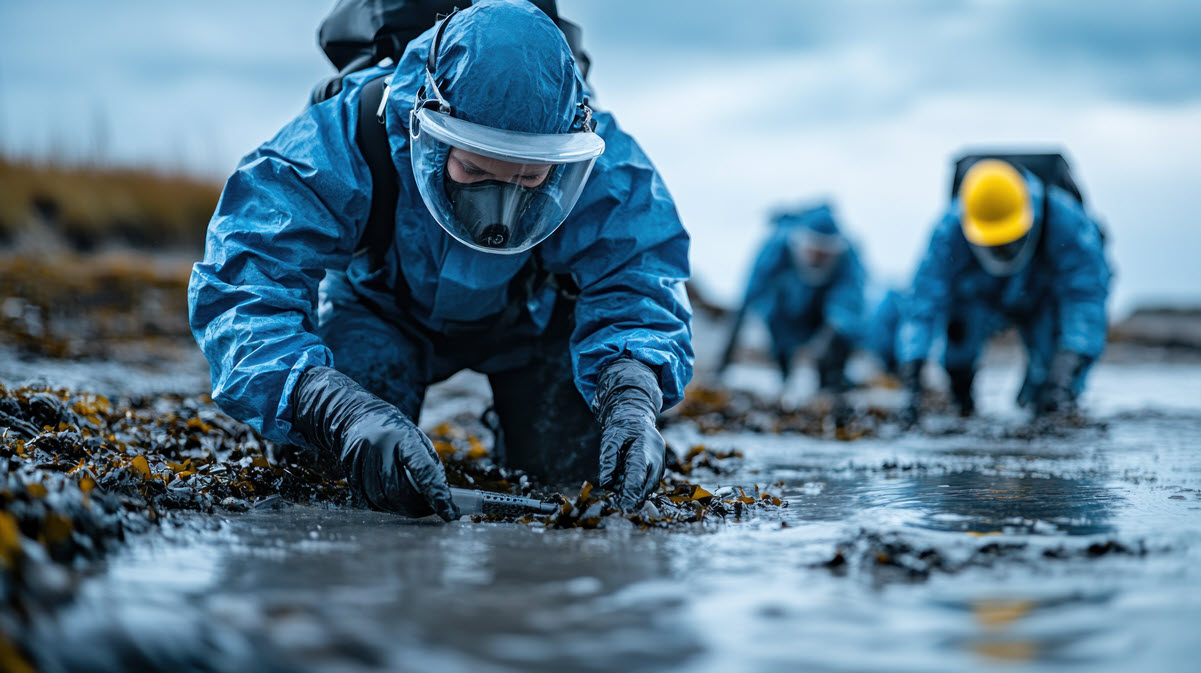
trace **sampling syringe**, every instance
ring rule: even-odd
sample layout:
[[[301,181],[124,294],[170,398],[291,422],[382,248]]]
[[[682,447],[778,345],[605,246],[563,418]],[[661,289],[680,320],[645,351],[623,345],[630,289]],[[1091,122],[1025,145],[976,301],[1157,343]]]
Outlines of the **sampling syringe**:
[[[560,504],[556,502],[492,492],[451,487],[452,498],[463,516],[480,515],[518,516],[529,514],[540,515],[552,514],[560,508]]]
[[[560,502],[551,501],[480,490],[451,487],[450,489],[453,500],[459,509],[461,516],[484,515],[513,516],[552,514],[560,508]],[[410,473],[405,469],[405,475],[409,482],[409,486],[415,491],[419,492]]]

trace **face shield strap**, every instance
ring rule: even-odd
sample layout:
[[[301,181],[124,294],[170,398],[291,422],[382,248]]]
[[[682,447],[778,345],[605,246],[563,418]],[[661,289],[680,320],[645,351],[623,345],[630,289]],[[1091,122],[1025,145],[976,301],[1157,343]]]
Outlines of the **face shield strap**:
[[[444,31],[451,18],[460,10],[456,7],[449,14],[442,18],[428,52],[426,66],[426,76],[427,84],[419,89],[416,95],[413,109],[410,114],[410,128],[414,138],[418,132],[416,115],[418,110],[424,108],[435,109],[440,112],[448,115],[452,115],[452,108],[441,93],[434,76],[437,60]],[[427,90],[434,95],[432,101],[427,94]]]
[[[434,102],[437,101],[436,110],[447,115],[452,115],[452,108],[442,95],[435,81],[431,71],[427,69],[426,74],[429,89],[434,95],[434,100],[427,99],[424,95],[425,91],[425,86],[418,92],[418,96],[421,102],[420,107],[435,108]]]
[[[453,10],[442,19],[436,32],[429,51],[427,55],[427,70],[431,75],[435,72],[436,68],[437,57],[439,52],[443,34],[449,21],[459,11],[456,6]]]
[[[585,97],[582,102],[578,104],[578,110],[577,115],[571,127],[575,131],[595,132],[596,123],[592,118],[593,110],[588,106],[589,100]]]
[[[414,140],[420,136],[420,126],[418,113],[423,109],[429,109],[449,115],[452,109],[448,102],[443,98],[440,91],[437,87],[431,72],[426,70],[427,86],[423,86],[417,91],[412,109],[410,110],[409,127],[410,137]],[[426,94],[427,88],[433,92],[435,98],[429,99]]]

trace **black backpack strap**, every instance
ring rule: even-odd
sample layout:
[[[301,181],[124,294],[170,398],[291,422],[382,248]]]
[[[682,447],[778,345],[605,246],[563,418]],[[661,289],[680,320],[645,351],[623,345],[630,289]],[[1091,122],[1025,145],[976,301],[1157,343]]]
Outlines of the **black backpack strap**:
[[[383,120],[377,116],[386,86],[386,77],[381,76],[367,83],[361,92],[356,143],[369,168],[372,178],[372,194],[370,212],[366,226],[354,254],[367,254],[371,269],[375,270],[381,267],[394,238],[396,205],[398,200],[398,179],[395,166],[392,161],[386,126]]]
[[[569,273],[555,273],[545,268],[545,264],[542,259],[540,247],[536,246],[531,250],[532,254],[530,262],[527,266],[528,271],[523,269],[523,273],[528,273],[531,279],[529,295],[544,285],[548,285],[554,288],[560,296],[573,301],[580,295],[580,289],[573,275]]]

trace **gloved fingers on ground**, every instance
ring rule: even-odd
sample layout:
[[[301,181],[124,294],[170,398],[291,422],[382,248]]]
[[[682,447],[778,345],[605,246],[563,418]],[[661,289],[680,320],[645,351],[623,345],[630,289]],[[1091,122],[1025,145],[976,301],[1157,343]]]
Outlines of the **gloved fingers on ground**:
[[[662,397],[657,376],[651,368],[636,360],[622,357],[607,366],[600,375],[593,407],[602,428],[599,483],[602,487],[617,491],[619,507],[629,510],[638,507],[659,484],[664,468],[666,445],[655,424],[657,415],[662,406]]]
[[[1088,366],[1088,359],[1078,353],[1064,350],[1057,353],[1052,361],[1047,380],[1038,393],[1035,403],[1035,414],[1045,416],[1060,414],[1070,414],[1076,411],[1075,383]]]
[[[328,367],[312,367],[301,376],[294,389],[291,402],[294,410],[293,424],[310,443],[338,457],[352,488],[374,508],[413,517],[436,513],[448,522],[460,516],[452,497],[442,464],[428,437],[398,409],[367,391],[344,374]]]

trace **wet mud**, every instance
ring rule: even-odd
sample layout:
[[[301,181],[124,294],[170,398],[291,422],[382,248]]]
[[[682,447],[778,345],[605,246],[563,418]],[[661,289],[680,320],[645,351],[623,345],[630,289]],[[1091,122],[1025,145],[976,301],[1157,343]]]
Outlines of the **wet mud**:
[[[152,258],[130,253],[115,252],[103,255],[80,256],[66,253],[32,256],[0,255],[0,343],[20,356],[65,359],[119,360],[124,362],[159,364],[173,359],[186,349],[194,350],[186,317],[186,284],[190,258]]]
[[[858,575],[876,587],[892,582],[922,582],[939,573],[954,574],[973,568],[991,568],[1000,562],[1014,563],[1018,562],[1039,563],[1045,560],[1088,560],[1111,554],[1141,557],[1149,552],[1141,540],[1134,549],[1114,540],[1093,542],[1084,547],[1059,545],[1039,549],[1028,543],[1008,543],[984,541],[951,554],[935,546],[915,544],[896,534],[886,535],[862,529],[857,536],[839,543],[833,557],[819,565],[837,576]]]
[[[1201,362],[1128,348],[1096,368],[1080,417],[1035,424],[1012,403],[1021,363],[1011,356],[990,360],[978,378],[980,417],[960,420],[935,393],[922,427],[907,432],[895,421],[901,393],[877,381],[848,393],[843,409],[809,391],[782,402],[769,367],[745,363],[729,381],[702,380],[662,423],[673,456],[660,491],[638,512],[617,512],[608,493],[589,484],[544,484],[490,462],[490,435],[479,418],[489,403],[486,380],[466,375],[431,389],[423,419],[455,486],[562,500],[550,516],[477,517],[449,524],[400,518],[359,508],[329,462],[302,451],[271,445],[220,413],[206,396],[204,363],[174,350],[187,336],[149,301],[114,310],[161,321],[163,335],[138,346],[137,320],[74,336],[69,309],[53,319],[54,303],[30,298],[6,314],[5,335],[17,335],[53,323],[52,339],[26,346],[13,336],[0,350],[0,669],[17,671],[236,670],[277,671],[441,670],[484,671],[976,670],[1189,671],[1201,653],[1195,634],[1201,616]]]
[[[132,535],[161,533],[164,526],[192,533],[213,526],[222,514],[278,510],[298,505],[349,510],[362,509],[330,460],[295,447],[270,444],[220,412],[207,397],[161,394],[110,399],[102,395],[26,386],[9,388],[0,383],[0,596],[4,599],[0,659],[6,669],[83,670],[84,661],[47,659],[52,643],[40,635],[49,616],[77,601],[78,585],[97,561]],[[445,421],[429,431],[453,485],[516,495],[535,495],[562,503],[550,516],[475,516],[474,523],[519,524],[556,529],[650,529],[742,518],[788,506],[783,500],[758,487],[726,487],[713,493],[689,481],[689,474],[718,474],[742,456],[737,451],[713,452],[700,445],[671,461],[661,487],[638,512],[619,511],[615,496],[585,483],[565,497],[521,473],[493,465],[477,419],[466,418],[466,427]],[[128,670],[132,668],[161,670],[203,663],[206,655],[183,646],[184,659],[143,651],[132,633],[115,632],[88,646],[111,649],[112,669],[92,661],[87,670]],[[251,646],[251,659],[259,666],[276,666],[284,657]],[[213,630],[202,614],[197,624],[179,625],[181,629]],[[190,511],[208,518],[180,516]]]

